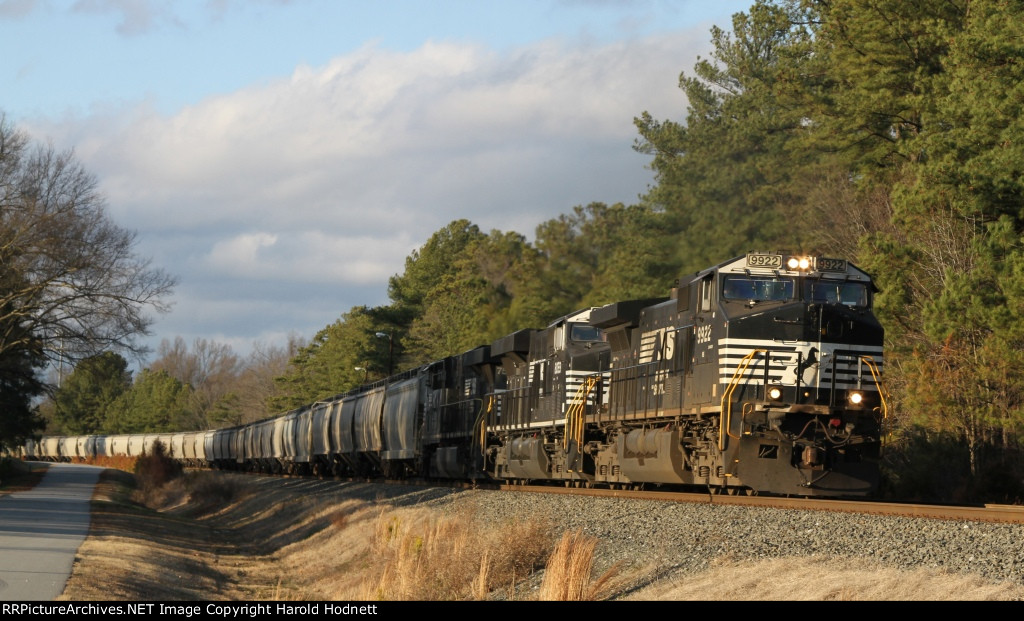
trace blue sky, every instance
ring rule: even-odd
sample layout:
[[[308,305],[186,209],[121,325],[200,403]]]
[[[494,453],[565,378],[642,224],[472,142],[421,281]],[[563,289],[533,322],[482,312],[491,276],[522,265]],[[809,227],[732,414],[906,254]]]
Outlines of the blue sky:
[[[515,231],[532,238],[536,225],[592,201],[633,204],[653,181],[646,157],[634,152],[634,117],[645,111],[660,119],[685,120],[686,102],[677,79],[710,51],[710,27],[730,28],[732,14],[747,10],[752,2],[687,0],[444,1],[254,0],[0,0],[0,113],[39,142],[70,149],[97,178],[113,220],[139,233],[138,253],[179,278],[172,312],[157,317],[151,344],[178,337],[227,343],[244,356],[256,343],[282,346],[290,335],[308,339],[354,306],[386,304],[387,277],[402,271],[406,256],[452,219],[467,218],[485,230]]]

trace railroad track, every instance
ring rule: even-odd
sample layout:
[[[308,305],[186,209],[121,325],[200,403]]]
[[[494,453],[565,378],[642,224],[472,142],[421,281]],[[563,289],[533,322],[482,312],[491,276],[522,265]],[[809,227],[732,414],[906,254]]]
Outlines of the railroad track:
[[[339,481],[402,485],[413,485],[467,489],[482,489],[543,494],[559,494],[669,502],[742,506],[853,513],[884,516],[1014,524],[1024,524],[1024,505],[987,504],[981,505],[961,505],[853,499],[847,500],[756,495],[752,496],[673,491],[661,489],[621,489],[564,487],[556,485],[529,485],[482,482],[477,483],[375,479],[335,478]],[[253,474],[256,476],[284,476],[288,478],[311,478],[298,476]]]
[[[553,486],[499,485],[498,490],[559,494],[576,494],[597,497],[607,497],[695,503],[825,511],[944,520],[961,520],[1000,523],[1024,524],[1024,505],[987,504],[974,506],[929,504],[893,501],[847,500],[789,497],[724,495],[705,493],[652,490],[617,490],[594,488],[566,488]]]

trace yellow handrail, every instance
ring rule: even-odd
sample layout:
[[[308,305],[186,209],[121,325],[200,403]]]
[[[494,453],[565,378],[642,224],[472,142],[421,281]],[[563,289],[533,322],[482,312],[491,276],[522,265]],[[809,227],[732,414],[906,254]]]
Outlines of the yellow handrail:
[[[569,442],[574,439],[580,444],[583,436],[584,417],[586,400],[597,381],[593,376],[588,376],[578,388],[573,400],[567,410],[566,419],[566,430],[563,436],[563,449],[568,450]]]
[[[494,401],[494,395],[490,395],[484,400],[482,400],[480,410],[474,423],[474,428],[478,428],[478,438],[480,449],[482,455],[486,450],[486,415],[492,412]]]
[[[766,349],[754,349],[742,359],[723,394],[721,402],[722,415],[720,421],[719,450],[724,450],[725,435],[736,438],[729,431],[731,424],[731,409],[732,403],[731,398],[743,374],[755,355],[759,353],[767,353]],[[861,360],[868,366],[880,395],[883,419],[887,419],[888,411],[888,406],[885,395],[886,391],[876,364],[871,356],[860,356]]]
[[[866,363],[871,373],[880,397],[883,417],[883,420],[887,419],[888,408],[885,396],[886,390],[882,381],[880,371],[878,370],[873,358],[865,355],[859,358]]]
[[[739,381],[754,356],[759,353],[767,353],[767,349],[754,349],[742,359],[722,396],[721,406],[722,414],[720,420],[720,429],[718,443],[718,447],[721,452],[725,449],[725,437],[731,424],[731,397],[739,383]]]

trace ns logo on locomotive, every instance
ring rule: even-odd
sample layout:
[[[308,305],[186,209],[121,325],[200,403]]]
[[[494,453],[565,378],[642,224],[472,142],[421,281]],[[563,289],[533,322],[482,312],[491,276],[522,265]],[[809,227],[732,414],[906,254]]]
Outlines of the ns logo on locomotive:
[[[22,448],[27,457],[68,460],[96,455],[141,455],[160,439],[173,457],[192,467],[341,476],[502,481],[509,483],[547,482],[579,487],[694,486],[717,493],[774,494],[808,496],[867,496],[877,490],[883,421],[886,415],[885,392],[881,382],[883,331],[872,312],[873,283],[869,275],[843,259],[753,252],[680,279],[669,297],[619,302],[574,312],[541,329],[520,330],[487,345],[415,368],[272,418],[225,429],[159,434],[43,438]]]

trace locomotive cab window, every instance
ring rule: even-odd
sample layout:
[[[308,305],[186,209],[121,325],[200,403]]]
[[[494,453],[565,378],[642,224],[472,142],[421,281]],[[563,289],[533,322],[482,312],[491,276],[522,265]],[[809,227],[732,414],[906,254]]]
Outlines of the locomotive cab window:
[[[863,283],[810,280],[805,283],[805,299],[810,302],[824,304],[840,304],[851,307],[860,308],[867,308],[869,304],[868,287]]]
[[[713,275],[709,275],[700,282],[700,311],[707,312],[712,310],[714,301],[714,279]]]
[[[784,278],[737,276],[724,276],[723,281],[722,295],[725,300],[757,301],[757,302],[790,300],[794,298],[794,283],[792,279]]]
[[[593,326],[579,323],[571,324],[570,340],[574,342],[601,342],[606,340],[602,330]]]

